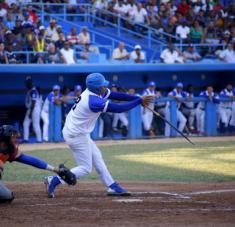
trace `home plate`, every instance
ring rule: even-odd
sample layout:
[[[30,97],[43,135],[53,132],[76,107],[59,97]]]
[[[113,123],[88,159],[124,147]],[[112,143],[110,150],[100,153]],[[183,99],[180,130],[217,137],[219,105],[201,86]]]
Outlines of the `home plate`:
[[[121,203],[140,203],[144,201],[140,199],[115,199],[117,200],[113,200],[113,201]]]

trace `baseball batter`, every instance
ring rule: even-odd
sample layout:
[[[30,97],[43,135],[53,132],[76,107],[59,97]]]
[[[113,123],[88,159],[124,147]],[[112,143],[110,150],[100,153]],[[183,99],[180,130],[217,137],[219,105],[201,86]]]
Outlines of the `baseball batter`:
[[[31,122],[32,122],[33,128],[36,135],[37,142],[41,142],[42,140],[41,130],[40,125],[40,117],[42,102],[42,97],[39,93],[37,89],[33,85],[31,78],[30,78],[26,80],[26,86],[28,90],[27,95],[26,93],[25,105],[27,109],[25,117],[23,124],[24,136],[24,142],[28,142],[29,138],[29,130]]]
[[[11,202],[14,198],[14,196],[11,190],[10,190],[3,184],[2,179],[2,174],[4,169],[4,165],[7,161],[11,162],[16,161],[25,164],[30,165],[37,168],[46,170],[57,173],[58,174],[65,179],[66,182],[71,184],[75,184],[76,183],[73,179],[72,181],[70,180],[74,178],[72,174],[69,170],[69,173],[67,169],[65,166],[61,166],[64,168],[57,168],[50,165],[44,161],[38,158],[34,157],[24,154],[19,151],[18,146],[17,138],[19,137],[19,133],[18,132],[13,126],[9,125],[4,125],[0,127],[0,203],[7,202]]]
[[[107,188],[108,195],[131,195],[128,191],[120,186],[112,177],[102,157],[101,151],[99,149],[90,137],[90,134],[94,128],[98,118],[102,112],[108,112],[119,113],[127,111],[135,107],[140,104],[144,105],[148,105],[153,98],[152,96],[143,96],[142,98],[137,96],[124,93],[110,91],[107,87],[109,83],[101,73],[92,73],[86,77],[86,85],[87,89],[80,96],[67,116],[63,130],[63,135],[66,142],[69,146],[74,156],[77,166],[71,170],[76,176],[78,180],[92,171],[92,166],[94,166],[102,181]],[[46,178],[48,193],[49,198],[55,197],[55,188],[63,182],[58,176],[51,176]],[[119,100],[128,102],[115,103],[108,100],[108,99]]]

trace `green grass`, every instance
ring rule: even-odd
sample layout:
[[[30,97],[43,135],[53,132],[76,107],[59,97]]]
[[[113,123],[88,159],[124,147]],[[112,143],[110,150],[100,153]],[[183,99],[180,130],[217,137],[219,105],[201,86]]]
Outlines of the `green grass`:
[[[187,182],[214,182],[235,181],[235,141],[229,142],[219,142],[197,143],[195,147],[184,143],[170,144],[117,145],[99,147],[102,149],[103,156],[111,173],[117,180],[148,181],[164,181]],[[4,175],[4,181],[41,181],[47,172],[17,163],[6,164]],[[49,150],[28,152],[28,154],[41,158],[55,165],[65,161],[67,166],[72,167],[75,165],[72,154],[69,150],[60,149],[58,150]],[[92,174],[84,178],[86,180],[99,179],[94,171]]]

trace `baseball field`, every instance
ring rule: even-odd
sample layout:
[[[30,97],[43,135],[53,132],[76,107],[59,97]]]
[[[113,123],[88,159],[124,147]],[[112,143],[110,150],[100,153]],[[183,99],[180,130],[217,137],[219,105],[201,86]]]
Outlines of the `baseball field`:
[[[146,227],[151,226],[174,226],[178,227],[185,226],[219,226],[223,227],[230,226],[235,227],[235,137],[225,137],[221,138],[192,138],[196,145],[193,146],[180,139],[162,139],[130,141],[102,141],[97,143],[102,150],[104,158],[111,173],[121,184],[133,193],[131,197],[106,197],[105,189],[94,172],[89,176],[79,181],[76,186],[62,186],[57,189],[55,199],[47,198],[42,179],[49,174],[47,172],[16,163],[6,165],[3,178],[8,187],[14,191],[16,197],[12,204],[0,205],[0,226],[85,226],[89,227],[104,226],[122,226],[131,227],[142,226]],[[21,149],[29,154],[39,157],[54,165],[65,162],[69,168],[75,165],[72,154],[66,145],[62,144],[44,144],[22,145]]]

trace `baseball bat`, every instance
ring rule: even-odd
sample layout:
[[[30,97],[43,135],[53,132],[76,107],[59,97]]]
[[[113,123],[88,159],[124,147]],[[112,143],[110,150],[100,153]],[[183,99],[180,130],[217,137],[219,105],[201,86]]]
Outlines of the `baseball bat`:
[[[180,131],[170,122],[162,116],[157,112],[149,107],[147,106],[143,106],[152,112],[158,117],[168,124],[173,128],[183,137],[190,143],[193,145],[195,145],[191,140]]]

